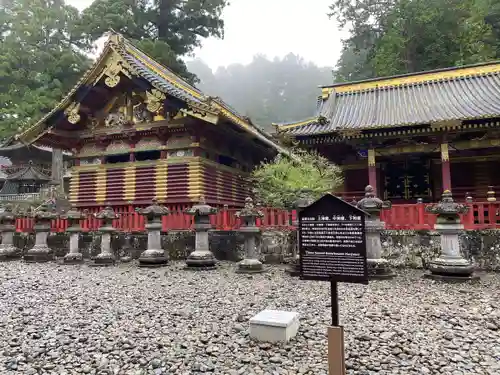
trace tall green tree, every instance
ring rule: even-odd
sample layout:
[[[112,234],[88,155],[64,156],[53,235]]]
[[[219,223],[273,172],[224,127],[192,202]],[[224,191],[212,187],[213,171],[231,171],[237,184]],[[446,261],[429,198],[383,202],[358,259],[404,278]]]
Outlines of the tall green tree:
[[[86,47],[73,28],[80,13],[74,8],[66,5],[60,0],[4,0],[0,4],[0,139],[5,137],[28,125],[50,111],[63,96],[74,84],[88,66],[89,60],[81,50]]]
[[[83,12],[79,28],[89,42],[94,41],[110,29],[114,29],[137,43],[139,47],[158,61],[189,80],[194,81],[196,76],[188,72],[184,63],[179,57],[189,54],[200,45],[202,39],[208,37],[223,37],[223,21],[221,17],[222,11],[227,4],[227,0],[97,0]]]
[[[361,0],[354,2],[347,0],[336,0],[331,7],[331,16],[335,16],[342,26],[350,25],[351,36],[345,42],[345,47],[337,67],[336,78],[341,81],[348,77],[354,80],[382,76],[407,73],[485,61],[499,56],[497,51],[498,37],[494,35],[493,25],[497,20],[492,17],[488,23],[488,17],[494,10],[493,4],[499,0]]]

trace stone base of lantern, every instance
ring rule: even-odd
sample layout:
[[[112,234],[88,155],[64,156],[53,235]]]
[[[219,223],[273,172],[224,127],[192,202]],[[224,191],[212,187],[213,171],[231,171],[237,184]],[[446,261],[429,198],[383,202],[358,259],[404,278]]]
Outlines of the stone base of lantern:
[[[0,262],[2,262],[20,259],[22,257],[22,253],[21,250],[12,245],[0,245]]]
[[[211,270],[216,269],[217,260],[211,251],[207,250],[196,250],[191,253],[186,260],[186,265],[185,269],[190,270]]]
[[[35,245],[34,247],[27,251],[23,258],[25,262],[30,263],[42,263],[50,261],[53,259],[53,254],[51,253],[51,249],[46,246],[37,246]]]
[[[168,258],[164,250],[147,250],[142,252],[139,258],[139,267],[148,267],[150,268],[166,266],[168,263]]]
[[[368,278],[375,280],[392,279],[397,275],[391,270],[389,263],[386,259],[367,259]]]
[[[293,261],[286,270],[285,272],[287,272],[290,276],[295,277],[299,277],[300,275],[300,257],[298,254]]]
[[[65,255],[63,259],[63,264],[70,265],[81,264],[84,262],[83,257],[84,256],[80,253],[69,253]]]
[[[115,259],[112,253],[100,253],[94,259],[94,263],[88,265],[94,267],[98,267],[113,266],[115,263]]]
[[[238,268],[234,271],[237,273],[244,273],[248,274],[255,273],[262,273],[267,271],[264,267],[262,263],[257,259],[244,259],[238,263]]]
[[[461,257],[447,257],[443,256],[430,262],[429,267],[430,272],[424,275],[424,277],[436,280],[452,282],[459,282],[479,280],[479,276],[473,274],[475,267],[467,260]]]

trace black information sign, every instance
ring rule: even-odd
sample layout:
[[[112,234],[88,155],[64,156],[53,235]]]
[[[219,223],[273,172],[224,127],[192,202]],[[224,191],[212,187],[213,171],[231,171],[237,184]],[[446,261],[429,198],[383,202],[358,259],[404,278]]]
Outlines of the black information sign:
[[[368,278],[366,252],[365,227],[365,213],[352,205],[330,194],[327,194],[306,208],[299,212],[299,231],[300,273],[301,279],[308,280],[357,283],[368,284]]]

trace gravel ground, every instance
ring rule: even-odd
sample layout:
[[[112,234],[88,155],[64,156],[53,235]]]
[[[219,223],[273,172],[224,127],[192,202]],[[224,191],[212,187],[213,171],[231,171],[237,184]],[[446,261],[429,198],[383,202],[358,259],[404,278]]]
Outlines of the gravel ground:
[[[274,268],[268,273],[251,277],[233,273],[233,265],[223,264],[219,270],[202,273],[183,271],[181,262],[165,268],[152,270],[140,269],[131,264],[99,269],[82,266],[61,266],[54,264],[27,264],[13,262],[0,264],[0,374],[192,374],[210,372],[216,374],[327,374],[325,327],[330,323],[330,303],[329,284],[320,282],[306,282],[288,277],[281,268]],[[346,329],[347,374],[449,374],[453,375],[500,374],[500,275],[484,275],[479,285],[448,285],[422,279],[420,272],[405,272],[392,281],[371,282],[369,286],[346,284],[340,286],[342,322]],[[302,317],[298,336],[286,346],[251,342],[248,336],[248,318],[266,308],[298,311]]]

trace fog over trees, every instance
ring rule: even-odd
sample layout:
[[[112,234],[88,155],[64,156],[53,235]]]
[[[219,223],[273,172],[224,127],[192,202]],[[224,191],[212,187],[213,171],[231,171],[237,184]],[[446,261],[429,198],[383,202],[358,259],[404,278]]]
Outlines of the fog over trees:
[[[256,55],[249,65],[235,64],[224,67],[220,67],[213,72],[202,60],[198,59],[187,62],[187,68],[199,78],[198,88],[208,95],[220,97],[242,114],[250,117],[255,124],[269,131],[273,130],[270,123],[277,122],[285,122],[301,120],[314,115],[317,99],[321,92],[319,86],[333,83],[332,67],[319,67],[312,63],[306,61],[299,56],[291,53],[282,58],[269,59],[261,55]]]

